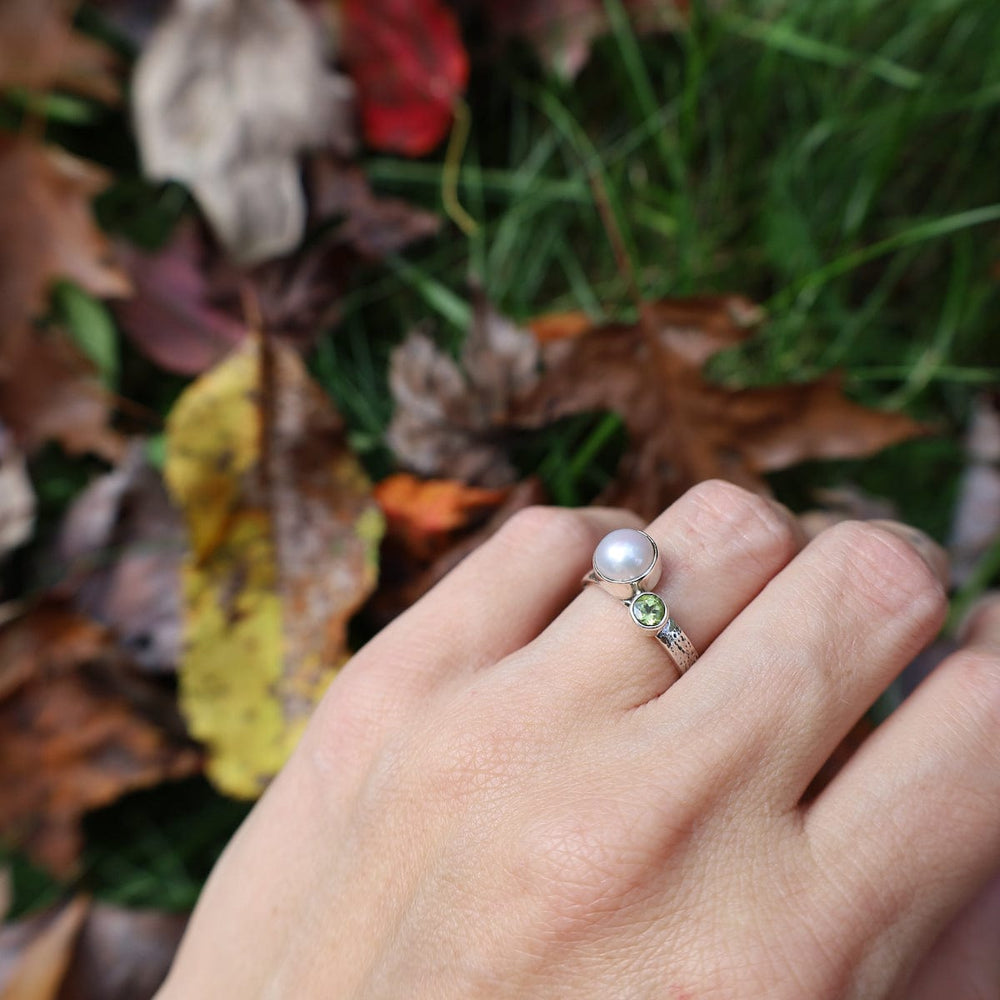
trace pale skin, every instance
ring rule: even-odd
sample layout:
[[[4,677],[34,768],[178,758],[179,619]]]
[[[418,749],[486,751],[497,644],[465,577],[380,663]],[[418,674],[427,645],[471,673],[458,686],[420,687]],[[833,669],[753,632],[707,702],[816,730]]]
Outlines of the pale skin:
[[[941,554],[929,540],[894,523],[835,525],[807,543],[782,507],[730,485],[705,482],[647,526],[624,511],[532,509],[521,513],[356,655],[327,692],[296,753],[233,840],[210,879],[159,1000],[238,998],[585,998],[995,1000],[1000,993],[1000,657],[1000,605],[985,602],[967,627],[962,646],[868,739],[819,795],[804,803],[803,794],[833,749],[878,695],[940,628],[945,611]],[[666,571],[657,589],[703,655],[680,679],[663,648],[629,622],[625,608],[595,587],[578,588],[598,539],[619,526],[645,527],[659,544]]]

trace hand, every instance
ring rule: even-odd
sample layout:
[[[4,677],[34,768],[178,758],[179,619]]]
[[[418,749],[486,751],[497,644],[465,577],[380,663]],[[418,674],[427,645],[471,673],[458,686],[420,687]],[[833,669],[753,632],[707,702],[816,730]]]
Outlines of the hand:
[[[883,689],[939,628],[946,608],[934,546],[901,526],[840,523],[805,545],[789,515],[776,505],[729,485],[705,482],[649,526],[666,566],[658,591],[703,655],[680,679],[663,647],[630,623],[625,608],[595,587],[577,591],[597,541],[612,527],[641,525],[623,511],[534,509],[523,512],[354,657],[319,707],[296,753],[227,849],[204,892],[161,998],[568,998],[876,998],[902,995],[917,963],[949,922],[1000,867],[1000,614],[985,614],[963,649],[944,662],[806,806],[802,794],[837,744]]]
[[[908,1000],[994,1000],[1000,993],[1000,877],[977,895],[951,923],[919,964],[908,989],[903,995]]]

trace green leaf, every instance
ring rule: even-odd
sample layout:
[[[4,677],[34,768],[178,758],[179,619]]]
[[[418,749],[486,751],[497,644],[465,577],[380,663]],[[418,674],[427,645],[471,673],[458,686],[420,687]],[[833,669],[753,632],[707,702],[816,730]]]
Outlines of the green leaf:
[[[97,368],[106,387],[112,390],[117,390],[119,378],[119,347],[118,332],[111,314],[105,305],[72,282],[62,281],[57,284],[54,294],[55,306],[60,319],[65,323],[75,343]]]

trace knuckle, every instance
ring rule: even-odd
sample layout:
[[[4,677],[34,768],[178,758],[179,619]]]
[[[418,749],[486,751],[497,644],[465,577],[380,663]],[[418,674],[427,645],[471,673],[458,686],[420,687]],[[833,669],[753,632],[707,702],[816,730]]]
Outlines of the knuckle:
[[[825,531],[816,541],[824,549],[831,569],[838,575],[841,586],[858,591],[862,599],[887,613],[895,615],[905,611],[915,616],[941,616],[946,605],[946,597],[941,582],[912,545],[892,532],[873,524],[857,521],[844,521]]]
[[[577,510],[552,506],[532,505],[518,511],[509,518],[500,529],[495,537],[498,545],[513,552],[536,551],[541,541],[545,542],[547,547],[554,545],[572,551],[579,547],[586,549],[594,545],[594,531],[585,514]]]
[[[760,561],[779,567],[792,558],[798,547],[798,536],[791,518],[778,506],[765,497],[722,480],[709,480],[699,484],[689,491],[688,497],[693,506],[692,520],[700,535],[708,539],[715,549],[720,543],[741,548]]]

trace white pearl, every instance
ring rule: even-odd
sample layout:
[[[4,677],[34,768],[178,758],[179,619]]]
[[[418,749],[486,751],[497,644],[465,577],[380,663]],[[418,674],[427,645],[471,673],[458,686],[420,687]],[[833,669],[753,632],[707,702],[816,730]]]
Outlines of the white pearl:
[[[605,579],[616,582],[629,582],[639,579],[647,574],[654,565],[656,555],[654,546],[650,538],[644,533],[633,529],[623,528],[612,531],[602,539],[595,550],[593,561],[594,568]]]

